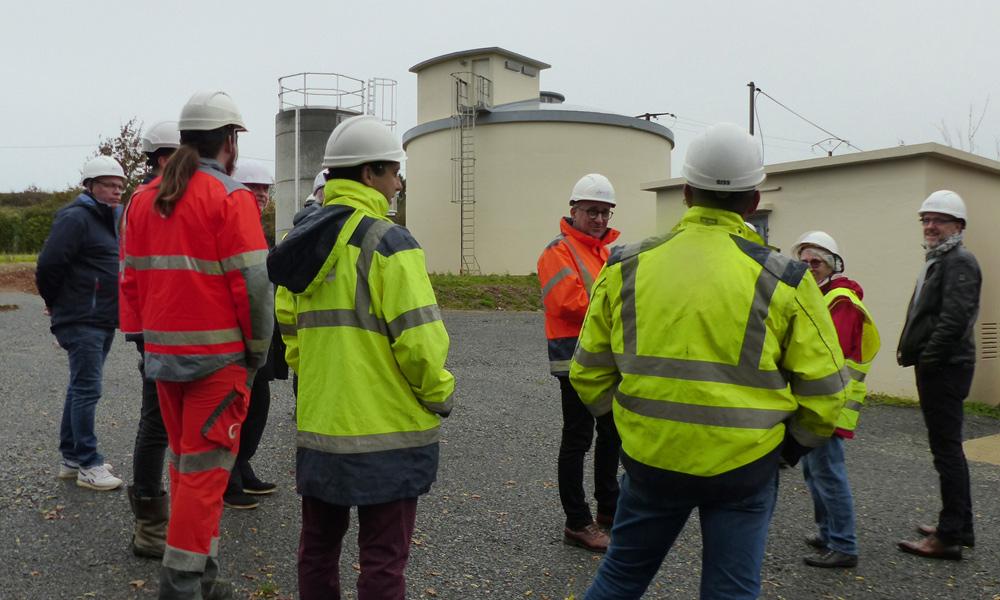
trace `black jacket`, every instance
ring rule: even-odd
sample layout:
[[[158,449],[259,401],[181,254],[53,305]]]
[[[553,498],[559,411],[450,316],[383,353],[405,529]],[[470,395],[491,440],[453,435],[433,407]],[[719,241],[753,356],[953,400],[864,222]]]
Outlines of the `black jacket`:
[[[51,326],[53,330],[63,325],[83,324],[112,329],[118,327],[118,276],[119,266],[116,209],[98,202],[85,193],[56,213],[51,229],[38,258],[35,278],[38,291],[51,313]]]
[[[976,360],[974,333],[974,324],[978,315],[982,278],[979,266],[973,254],[960,244],[941,256],[928,268],[922,289],[916,302],[911,298],[906,320],[897,349],[897,361],[902,366],[973,365]]]

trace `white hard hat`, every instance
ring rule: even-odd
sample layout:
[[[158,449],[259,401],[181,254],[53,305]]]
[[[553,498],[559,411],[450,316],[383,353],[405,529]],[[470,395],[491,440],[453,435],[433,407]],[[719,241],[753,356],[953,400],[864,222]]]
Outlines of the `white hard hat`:
[[[183,107],[178,124],[178,130],[183,131],[205,131],[217,129],[229,125],[235,125],[238,131],[247,131],[241,115],[235,103],[226,92],[214,90],[202,90],[194,94]]]
[[[949,190],[940,190],[932,193],[925,199],[920,208],[919,214],[930,212],[940,213],[950,215],[963,221],[967,219],[967,214],[964,202],[958,194]]]
[[[804,233],[795,244],[791,250],[794,257],[799,258],[801,250],[808,246],[814,246],[825,250],[832,254],[836,264],[831,265],[835,272],[843,272],[845,265],[837,243],[832,236],[825,232],[816,230]]]
[[[690,144],[686,153],[682,173],[688,184],[698,189],[720,191],[742,191],[753,190],[766,179],[760,149],[754,138],[741,128],[731,123],[720,123],[710,127]]]
[[[571,204],[577,201],[584,200],[591,200],[606,203],[616,207],[615,194],[614,189],[610,181],[604,175],[593,173],[584,176],[574,185],[570,199]]]
[[[141,137],[141,148],[143,153],[152,153],[163,148],[172,148],[177,149],[180,145],[180,135],[177,121],[161,121],[154,124],[144,131]]]
[[[325,170],[318,173],[314,179],[313,188],[312,192],[314,195],[316,191],[322,188],[324,188],[326,183]]]
[[[125,173],[119,162],[110,156],[101,155],[89,159],[82,168],[81,182],[84,184],[91,179],[104,176],[116,177],[121,178],[124,184],[126,178]]]
[[[322,167],[350,167],[378,161],[401,162],[407,158],[399,140],[387,126],[374,116],[360,115],[344,120],[334,129],[326,144]]]
[[[257,161],[243,159],[238,161],[233,176],[238,182],[245,184],[253,184],[274,185],[274,179],[269,170],[263,163]]]

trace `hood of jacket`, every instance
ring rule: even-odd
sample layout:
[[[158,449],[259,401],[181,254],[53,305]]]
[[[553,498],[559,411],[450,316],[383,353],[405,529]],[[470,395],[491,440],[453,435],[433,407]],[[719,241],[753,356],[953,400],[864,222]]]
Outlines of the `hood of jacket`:
[[[323,206],[304,214],[301,210],[294,227],[285,238],[270,251],[268,258],[268,272],[270,280],[296,294],[310,294],[334,267],[340,253],[334,252],[344,228],[350,224],[352,228],[364,216],[388,221],[388,202],[382,194],[373,188],[352,180],[334,179],[328,182],[325,189],[325,200]],[[341,243],[346,244],[346,237]]]
[[[843,288],[853,291],[859,300],[863,300],[863,289],[857,282],[845,276],[835,275],[832,279],[821,287],[821,292],[825,294],[834,289]]]

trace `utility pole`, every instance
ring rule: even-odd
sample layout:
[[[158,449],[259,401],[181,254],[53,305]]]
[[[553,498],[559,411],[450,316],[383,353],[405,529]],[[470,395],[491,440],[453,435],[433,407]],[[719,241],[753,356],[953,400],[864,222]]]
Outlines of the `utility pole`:
[[[752,80],[747,85],[750,89],[749,120],[749,131],[750,135],[754,135],[755,99],[757,88]]]

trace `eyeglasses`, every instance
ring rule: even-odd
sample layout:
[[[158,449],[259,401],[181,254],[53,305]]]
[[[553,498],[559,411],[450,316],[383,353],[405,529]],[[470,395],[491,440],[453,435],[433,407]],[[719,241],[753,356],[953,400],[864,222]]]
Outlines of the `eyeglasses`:
[[[815,258],[811,259],[802,259],[801,262],[807,265],[811,268],[815,269],[820,267],[822,265],[826,263],[820,259]]]
[[[929,225],[933,225],[937,226],[955,222],[959,219],[953,219],[934,217],[921,217],[919,220],[920,223],[925,226]]]
[[[589,208],[584,211],[590,219],[596,220],[598,217],[602,217],[606,220],[610,220],[613,215],[613,211],[609,209],[605,209],[601,210],[594,208]]]
[[[95,183],[107,188],[114,189],[120,191],[124,191],[125,186],[120,183],[116,182],[105,182],[100,180],[96,180]]]

